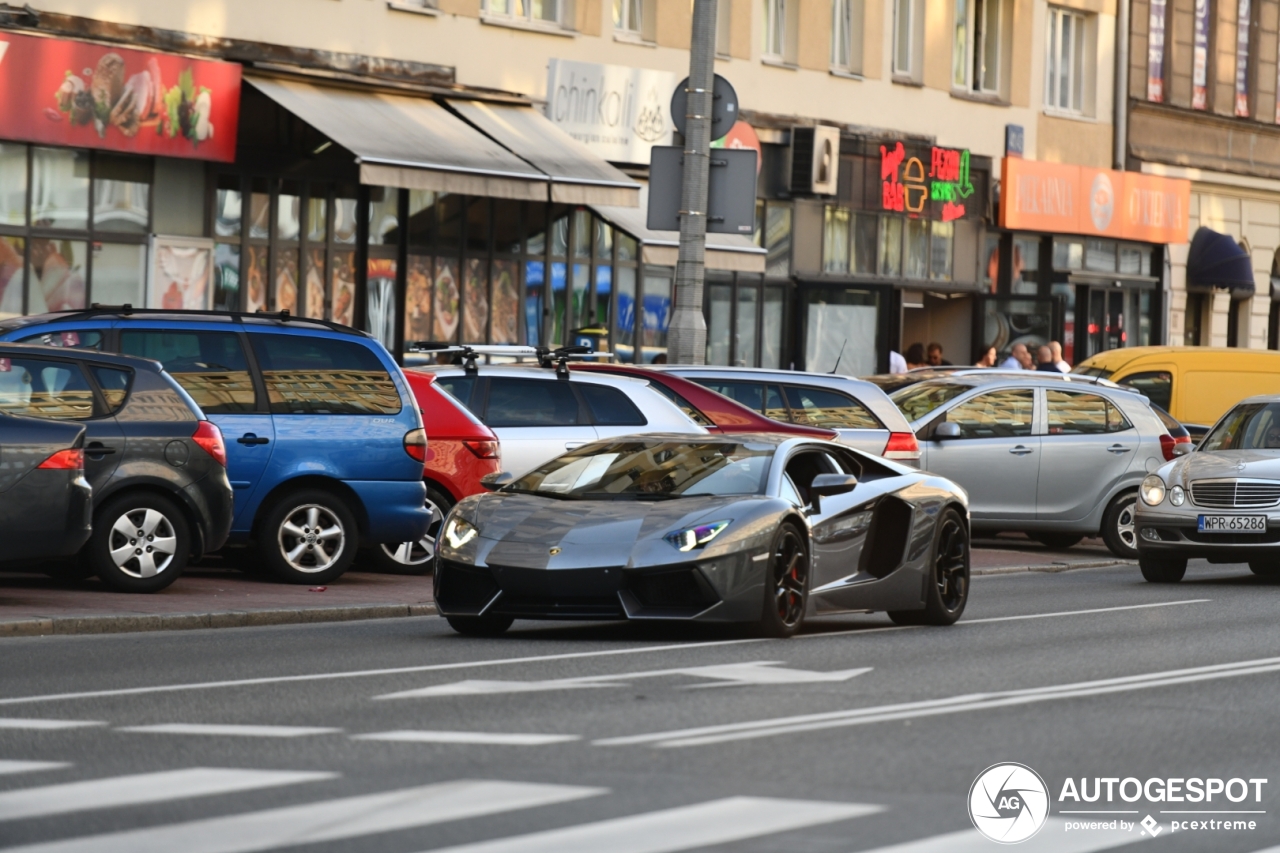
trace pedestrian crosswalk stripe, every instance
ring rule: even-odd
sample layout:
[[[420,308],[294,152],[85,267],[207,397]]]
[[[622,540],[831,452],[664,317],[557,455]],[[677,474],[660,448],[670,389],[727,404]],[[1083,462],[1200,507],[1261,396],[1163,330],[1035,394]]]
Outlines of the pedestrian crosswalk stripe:
[[[385,793],[350,797],[223,817],[34,844],[5,849],[4,853],[213,853],[250,853],[281,847],[347,839],[581,799],[607,793],[606,788],[477,780],[463,780],[392,791]]]
[[[749,797],[733,797],[714,801],[568,827],[435,850],[430,853],[634,853],[667,853],[744,840],[770,834],[854,818],[882,811],[883,807],[874,805]]]
[[[137,774],[0,792],[0,820],[11,820],[105,808],[135,805],[294,784],[336,778],[336,773],[207,768],[191,768],[182,770]]]
[[[1051,817],[1027,846],[1037,853],[1092,853],[1151,839],[1150,836],[1118,831],[1113,832],[1086,830],[1071,832],[1066,831],[1066,821]],[[990,853],[1000,847],[972,828],[859,852],[857,853]]]
[[[353,740],[448,744],[499,745],[534,746],[576,741],[580,739],[580,735],[541,734],[529,733],[499,733],[455,731],[403,730],[353,735]]]
[[[139,733],[183,734],[192,735],[289,738],[324,734],[341,733],[341,728],[256,725],[167,723],[163,724],[118,727],[116,731]]]
[[[47,770],[60,769],[73,766],[68,762],[29,761],[13,760],[0,760],[0,775],[6,775]]]
[[[104,722],[98,721],[18,718],[0,718],[0,729],[54,730],[108,725]]]

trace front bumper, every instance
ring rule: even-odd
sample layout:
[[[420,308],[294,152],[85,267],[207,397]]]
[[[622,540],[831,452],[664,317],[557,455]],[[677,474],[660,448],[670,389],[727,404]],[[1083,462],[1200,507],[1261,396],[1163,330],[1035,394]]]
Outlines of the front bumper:
[[[753,560],[750,553],[739,553],[716,559],[641,568],[614,567],[546,569],[475,565],[437,557],[434,576],[435,601],[442,616],[490,615],[529,619],[580,620],[665,620],[715,622],[756,622],[762,614],[765,561]]]
[[[1212,562],[1245,562],[1249,560],[1270,557],[1280,557],[1280,511],[1220,510],[1191,507],[1181,512],[1157,511],[1140,505],[1135,520],[1137,545],[1140,553],[1153,555],[1208,559]],[[1262,533],[1202,533],[1198,531],[1198,518],[1200,514],[1213,515],[1235,514],[1267,516],[1267,530]]]

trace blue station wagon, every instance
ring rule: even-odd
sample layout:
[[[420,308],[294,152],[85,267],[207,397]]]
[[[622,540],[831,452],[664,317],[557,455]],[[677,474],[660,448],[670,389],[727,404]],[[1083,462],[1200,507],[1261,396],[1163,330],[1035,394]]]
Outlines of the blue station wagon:
[[[401,371],[384,347],[370,336],[342,325],[279,314],[139,310],[126,307],[14,318],[0,322],[0,340],[84,348],[142,356],[160,361],[225,435],[228,471],[235,495],[231,544],[254,544],[265,568],[283,581],[324,584],[349,568],[359,546],[419,540],[429,525],[423,481],[426,438],[421,415]]]

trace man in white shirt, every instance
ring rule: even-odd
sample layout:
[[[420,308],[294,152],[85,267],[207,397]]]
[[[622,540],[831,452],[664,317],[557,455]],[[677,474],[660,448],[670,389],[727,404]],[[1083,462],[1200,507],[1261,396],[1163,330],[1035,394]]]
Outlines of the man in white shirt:
[[[1010,356],[998,364],[1000,370],[1022,370],[1027,369],[1031,359],[1029,352],[1024,344],[1019,343],[1012,348]]]

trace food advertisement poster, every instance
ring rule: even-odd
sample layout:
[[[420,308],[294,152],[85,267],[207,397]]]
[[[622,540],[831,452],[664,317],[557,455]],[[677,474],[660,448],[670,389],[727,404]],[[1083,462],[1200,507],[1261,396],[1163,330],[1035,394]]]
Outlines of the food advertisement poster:
[[[408,259],[406,282],[405,341],[410,342],[430,341],[432,337],[431,312],[433,293],[432,260],[430,256],[410,255]]]
[[[212,308],[212,282],[214,267],[214,245],[212,240],[196,238],[156,236],[152,238],[151,255],[152,259],[147,292],[147,307],[175,310],[207,310]]]
[[[331,282],[329,319],[348,326],[354,326],[355,266],[354,268],[355,252],[336,252],[333,257],[333,266]]]
[[[276,280],[274,292],[275,298],[274,311],[287,311],[296,316],[300,313],[298,309],[298,256],[296,251],[282,250],[277,256],[275,275]]]
[[[464,309],[463,314],[464,319],[463,342],[470,343],[483,343],[487,340],[486,329],[489,312],[487,265],[483,259],[469,259],[466,263],[466,273]]]
[[[517,265],[514,261],[496,260],[493,267],[492,332],[492,343],[519,344],[519,330],[520,308]]]
[[[241,68],[238,64],[153,53],[84,42],[0,33],[0,127],[4,127],[6,138],[40,143],[225,162],[234,162],[240,97]]]
[[[455,341],[459,323],[460,291],[458,280],[457,262],[438,259],[435,266],[434,309],[434,341],[451,343]]]
[[[393,348],[395,344],[396,285],[397,263],[394,259],[380,258],[369,258],[367,269],[367,315],[368,329],[386,348]]]
[[[268,274],[268,247],[251,245],[247,251],[247,259],[245,275],[247,286],[244,311],[251,313],[266,309]]]
[[[325,307],[325,292],[324,288],[325,274],[325,253],[323,249],[312,248],[308,250],[304,257],[305,305],[301,307],[299,313],[315,318],[323,318]]]

